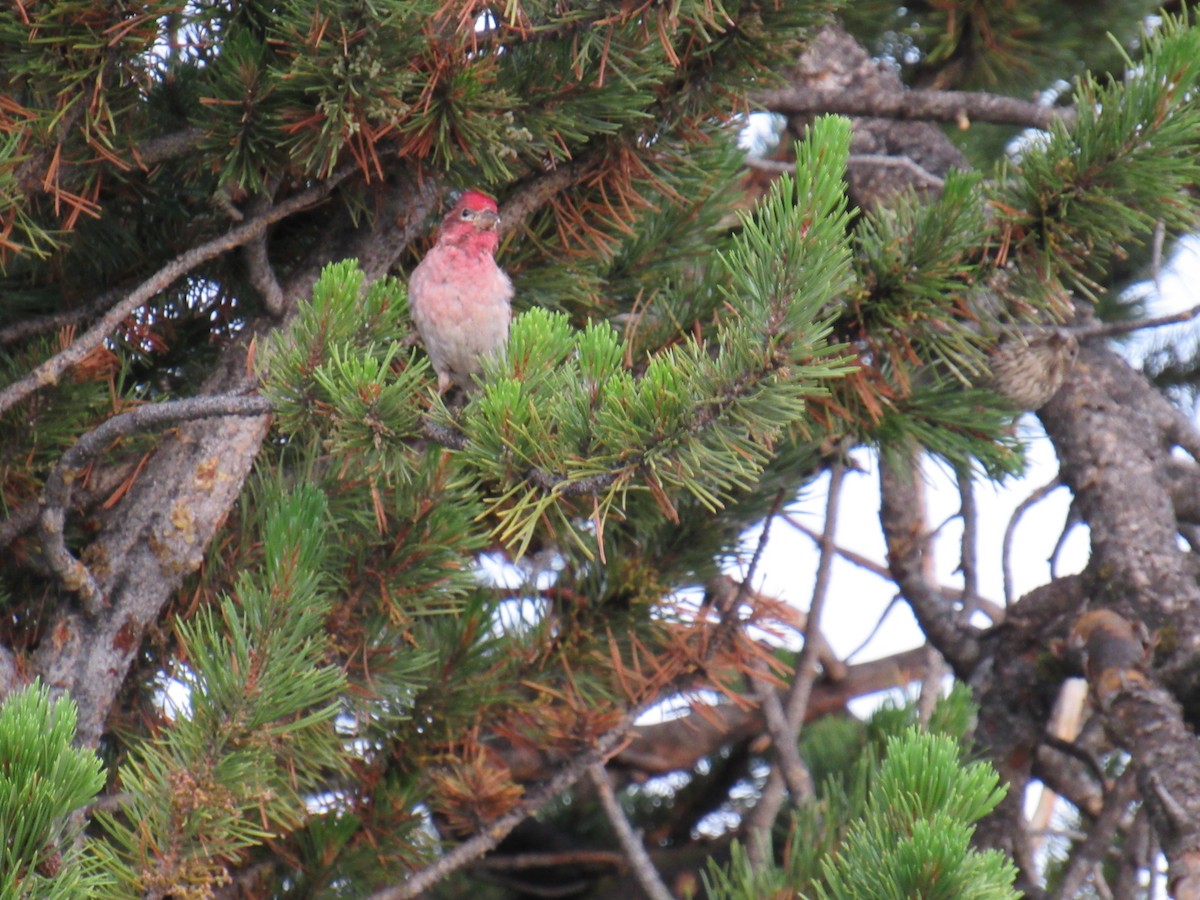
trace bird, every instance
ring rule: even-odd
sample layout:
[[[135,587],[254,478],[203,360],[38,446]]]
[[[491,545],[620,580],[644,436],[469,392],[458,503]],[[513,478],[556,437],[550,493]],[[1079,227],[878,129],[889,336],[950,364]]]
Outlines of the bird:
[[[439,396],[457,385],[469,394],[475,387],[472,376],[481,373],[483,359],[494,354],[507,342],[513,293],[512,281],[494,260],[499,241],[500,217],[496,199],[477,189],[466,190],[442,221],[437,241],[411,273],[408,288],[411,317],[437,375]]]
[[[1060,390],[1078,355],[1078,343],[1073,334],[1061,329],[1052,329],[1030,336],[1013,335],[1002,339],[989,360],[990,386],[1016,409],[1022,411],[1037,411]]]

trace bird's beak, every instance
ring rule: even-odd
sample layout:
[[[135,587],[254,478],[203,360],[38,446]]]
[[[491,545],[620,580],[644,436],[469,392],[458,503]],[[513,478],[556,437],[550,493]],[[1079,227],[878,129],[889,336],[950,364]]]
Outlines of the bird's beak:
[[[501,220],[499,214],[490,210],[485,209],[478,212],[476,216],[476,225],[481,230],[488,231],[497,230]]]

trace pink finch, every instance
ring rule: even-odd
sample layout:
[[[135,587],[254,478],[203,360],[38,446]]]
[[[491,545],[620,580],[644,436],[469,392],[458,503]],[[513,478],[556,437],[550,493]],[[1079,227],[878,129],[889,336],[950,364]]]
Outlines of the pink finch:
[[[498,267],[493,256],[499,244],[498,228],[500,221],[496,200],[477,190],[467,190],[445,217],[436,243],[411,274],[408,288],[411,314],[438,377],[438,394],[444,394],[453,384],[470,391],[473,387],[472,375],[482,372],[482,358],[495,352],[507,341],[513,291],[509,277]]]

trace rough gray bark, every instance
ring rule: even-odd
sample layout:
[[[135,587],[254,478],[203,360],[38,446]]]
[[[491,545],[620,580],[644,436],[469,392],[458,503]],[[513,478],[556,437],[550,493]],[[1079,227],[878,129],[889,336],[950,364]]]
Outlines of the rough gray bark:
[[[269,416],[231,417],[185,425],[155,454],[126,498],[119,503],[84,557],[108,601],[107,608],[93,617],[66,602],[52,624],[48,635],[33,657],[35,669],[49,685],[69,691],[79,708],[78,738],[85,746],[96,746],[104,730],[106,719],[145,636],[186,576],[199,567],[210,542],[236,500],[266,432]]]

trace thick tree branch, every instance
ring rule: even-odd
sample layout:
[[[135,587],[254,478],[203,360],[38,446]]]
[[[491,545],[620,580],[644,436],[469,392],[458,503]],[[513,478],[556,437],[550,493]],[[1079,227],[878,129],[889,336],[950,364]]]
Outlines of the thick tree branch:
[[[98,744],[111,707],[140,648],[146,627],[158,618],[164,605],[186,576],[202,563],[207,546],[237,497],[267,429],[268,415],[240,413],[186,423],[154,454],[82,555],[100,594],[111,604],[91,616],[64,604],[46,630],[54,639],[44,639],[33,655],[32,673],[40,674],[47,684],[69,692],[79,708],[78,739],[84,747]],[[234,371],[228,382],[244,381],[244,356],[233,351],[226,355],[226,364]],[[151,417],[157,414],[143,411],[140,416]]]
[[[787,87],[759,93],[755,99],[764,109],[786,115],[813,115],[828,113],[877,118],[966,124],[971,120],[998,124],[1047,129],[1056,121],[1071,123],[1075,116],[1073,108],[1053,107],[994,94],[928,90],[889,91],[868,89],[856,90]]]
[[[80,438],[65,454],[49,475],[44,487],[39,518],[39,532],[46,560],[66,589],[78,594],[85,609],[94,616],[105,606],[103,592],[89,569],[66,548],[64,536],[65,512],[76,471],[92,458],[103,451],[117,438],[163,425],[218,416],[258,416],[269,412],[273,406],[267,398],[236,395],[198,397],[159,404],[145,405],[112,417]]]
[[[1152,632],[1169,628],[1171,644],[1159,651],[1157,677],[1182,696],[1194,695],[1200,680],[1194,661],[1200,650],[1200,589],[1188,552],[1178,546],[1178,524],[1170,489],[1171,447],[1178,435],[1178,412],[1137,372],[1111,351],[1087,343],[1061,391],[1038,413],[1060,458],[1060,477],[1074,491],[1076,508],[1090,529],[1092,553],[1085,575],[1093,608],[1107,608],[1144,623]]]
[[[1200,897],[1200,748],[1194,732],[1184,721],[1180,704],[1146,672],[1148,652],[1146,637],[1135,624],[1108,609],[1090,611],[1080,618],[1070,635],[1069,646],[1080,655],[1089,684],[1112,738],[1130,754],[1138,785],[1170,865],[1169,888],[1172,897]]]

